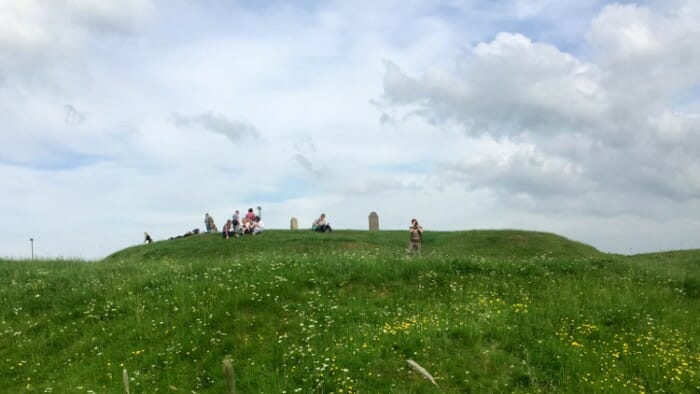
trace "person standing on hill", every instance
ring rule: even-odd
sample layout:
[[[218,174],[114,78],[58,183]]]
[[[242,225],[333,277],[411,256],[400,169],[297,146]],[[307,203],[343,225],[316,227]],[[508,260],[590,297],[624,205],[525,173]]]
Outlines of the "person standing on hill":
[[[204,221],[205,227],[205,229],[207,233],[211,232],[211,218],[209,214],[207,213],[205,213]]]
[[[421,249],[423,229],[414,217],[411,221],[411,227],[409,227],[410,239],[409,247],[408,248],[407,253],[411,254],[414,253],[420,253]]]
[[[206,212],[204,221],[205,223],[206,232],[209,233],[212,231],[217,232],[218,230],[216,225],[215,225],[213,217],[207,213]]]

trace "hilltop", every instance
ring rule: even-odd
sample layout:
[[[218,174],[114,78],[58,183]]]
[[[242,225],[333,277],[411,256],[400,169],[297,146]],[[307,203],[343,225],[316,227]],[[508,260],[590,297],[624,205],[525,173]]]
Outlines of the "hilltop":
[[[263,235],[254,237],[250,236],[226,240],[219,234],[201,234],[197,236],[160,241],[147,245],[137,245],[112,254],[103,261],[107,262],[122,259],[134,259],[151,260],[167,257],[207,259],[235,257],[245,253],[265,251],[284,253],[322,253],[335,250],[355,250],[376,251],[385,254],[402,254],[406,249],[408,240],[406,231],[387,231],[375,232],[351,230],[338,230],[331,233],[319,233],[307,231],[267,230]],[[602,255],[596,248],[550,233],[515,230],[476,230],[472,231],[436,232],[426,232],[423,243],[427,253],[440,253],[458,256],[472,255],[489,256],[509,256],[528,257],[546,254],[552,256],[585,256]]]
[[[406,257],[407,234],[403,231],[314,233],[307,231],[268,231],[259,236],[225,240],[218,235],[203,235],[130,247],[94,263],[63,261],[1,261],[0,313],[1,387],[8,392],[124,392],[122,373],[126,368],[131,392],[221,393],[225,387],[220,365],[225,358],[233,361],[239,392],[393,393],[538,392],[694,392],[700,388],[700,250],[626,257],[601,253],[592,247],[551,234],[522,231],[439,232],[426,234],[422,256]],[[419,363],[434,377],[439,389],[410,367],[407,358]]]

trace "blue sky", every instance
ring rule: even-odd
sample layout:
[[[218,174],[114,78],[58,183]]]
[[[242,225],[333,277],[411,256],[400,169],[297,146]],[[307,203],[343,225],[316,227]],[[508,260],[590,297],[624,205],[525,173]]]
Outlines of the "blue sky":
[[[268,228],[287,228],[291,216],[298,217],[303,227],[324,211],[335,228],[366,228],[369,211],[377,211],[383,228],[403,228],[415,216],[430,230],[517,228],[556,232],[607,251],[627,253],[698,247],[700,200],[700,51],[699,4],[691,0],[615,2],[592,0],[481,1],[275,2],[118,0],[0,1],[0,171],[0,210],[5,221],[0,238],[0,256],[28,257],[30,236],[39,256],[97,258],[141,241],[144,230],[161,240],[201,226],[206,211],[220,224],[236,210],[261,205]]]

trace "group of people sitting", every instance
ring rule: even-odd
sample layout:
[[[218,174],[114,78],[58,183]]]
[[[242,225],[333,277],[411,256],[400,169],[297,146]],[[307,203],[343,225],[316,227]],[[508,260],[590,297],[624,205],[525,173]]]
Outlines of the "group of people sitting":
[[[227,220],[223,228],[222,233],[223,237],[227,239],[231,237],[238,237],[245,234],[256,235],[262,233],[264,229],[264,224],[260,216],[254,213],[253,208],[249,208],[245,216],[241,217],[239,210],[236,210],[232,218]],[[326,216],[323,212],[312,224],[312,230],[319,232],[331,232],[332,230],[330,223],[326,221]],[[207,233],[218,232],[218,228],[216,225],[212,216],[206,213],[204,219],[205,228]],[[184,234],[169,238],[170,240],[200,234],[200,229],[195,229]],[[152,237],[146,231],[144,234],[144,243],[149,243],[153,242]]]
[[[236,210],[231,219],[228,219],[223,228],[222,234],[224,238],[228,239],[232,236],[237,237],[245,234],[256,235],[264,231],[264,225],[260,216],[254,213],[253,208],[249,208],[245,216],[241,218],[239,210]],[[319,218],[312,223],[312,230],[320,232],[332,232],[331,224],[327,222],[325,213],[322,213]],[[207,233],[218,232],[217,228],[212,217],[206,212],[204,221]]]
[[[262,233],[265,228],[260,216],[255,214],[252,208],[249,208],[246,214],[242,219],[240,216],[240,211],[236,210],[232,218],[227,220],[226,224],[224,225],[222,234],[224,238],[237,237],[245,234],[256,235]],[[410,239],[409,246],[406,253],[412,254],[421,252],[423,233],[423,229],[415,218],[411,220],[411,226],[409,227]],[[326,216],[324,212],[312,224],[312,230],[319,232],[331,232],[332,230],[330,223],[326,221]],[[204,220],[207,233],[218,231],[213,219],[207,212]],[[169,240],[196,235],[200,233],[199,229],[195,229],[182,235],[169,238]],[[152,243],[153,240],[148,232],[144,232],[144,243]]]
[[[260,216],[255,214],[252,208],[249,208],[247,213],[242,219],[240,216],[240,211],[236,210],[232,218],[227,220],[222,233],[224,238],[229,239],[231,236],[238,237],[245,234],[256,235],[263,232],[264,228],[263,222]]]
[[[232,218],[227,220],[226,224],[224,225],[222,235],[227,239],[232,236],[237,237],[245,234],[256,235],[264,231],[264,225],[259,215],[255,215],[253,208],[249,208],[245,216],[241,218],[239,210],[236,210]],[[319,218],[312,223],[312,230],[320,232],[332,232],[331,224],[327,222],[325,213],[322,213]],[[216,227],[211,216],[205,214],[205,223],[207,226],[207,232],[216,231]]]

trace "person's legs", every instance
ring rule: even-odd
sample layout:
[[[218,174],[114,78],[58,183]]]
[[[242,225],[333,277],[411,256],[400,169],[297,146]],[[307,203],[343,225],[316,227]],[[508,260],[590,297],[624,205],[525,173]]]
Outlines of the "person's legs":
[[[415,241],[410,241],[407,251],[408,254],[420,253],[421,249],[421,242]]]

